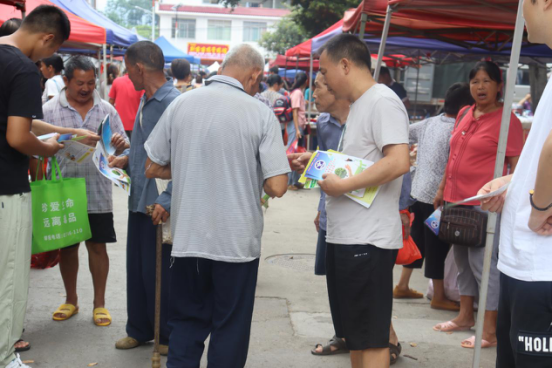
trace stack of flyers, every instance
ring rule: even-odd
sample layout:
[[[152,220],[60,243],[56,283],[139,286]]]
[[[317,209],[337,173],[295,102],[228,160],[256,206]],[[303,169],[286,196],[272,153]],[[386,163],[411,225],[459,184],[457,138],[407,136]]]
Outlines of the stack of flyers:
[[[111,143],[111,135],[112,137],[111,129],[109,125],[109,116],[108,114],[102,122],[98,131],[101,138],[96,147],[93,157],[93,161],[100,173],[111,181],[117,186],[123,189],[130,197],[131,180],[129,176],[124,170],[117,168],[109,168],[108,156],[115,153],[115,149]]]
[[[322,175],[332,173],[343,179],[356,175],[373,165],[373,162],[366,160],[350,156],[334,151],[316,151],[312,156],[307,166],[303,175],[299,182],[306,184],[308,178],[312,181],[323,180]],[[370,187],[361,189],[345,194],[345,196],[369,209],[378,193],[380,187]],[[309,183],[309,187],[314,187],[313,183]]]

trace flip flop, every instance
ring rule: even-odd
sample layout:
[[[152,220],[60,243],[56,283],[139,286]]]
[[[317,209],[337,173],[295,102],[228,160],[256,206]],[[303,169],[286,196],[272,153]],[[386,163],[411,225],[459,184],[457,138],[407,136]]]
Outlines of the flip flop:
[[[311,354],[318,356],[334,355],[338,354],[349,353],[349,349],[348,349],[344,340],[335,336],[330,339],[326,345],[317,344],[313,350],[311,350]],[[316,349],[322,346],[322,352],[317,352]],[[334,350],[331,349],[332,345],[336,349]]]
[[[470,330],[472,328],[470,327],[462,327],[458,326],[455,322],[449,321],[441,323],[440,323],[434,326],[433,329],[435,331],[445,332],[462,331]]]
[[[27,342],[27,345],[24,347],[15,347],[15,352],[17,353],[27,351],[31,349],[31,344]],[[17,344],[21,342],[26,342],[22,339],[20,339],[14,344]]]
[[[58,321],[64,321],[70,318],[79,312],[79,307],[71,304],[62,304],[53,314],[53,320]],[[66,316],[64,317],[59,317],[55,315],[57,314],[63,314]]]
[[[475,345],[475,336],[473,336],[461,342],[461,346],[464,348],[473,349]],[[497,345],[497,341],[496,341],[492,343],[484,339],[482,339],[481,346],[483,348],[487,348],[496,347]]]
[[[400,354],[402,350],[402,347],[400,343],[397,343],[397,345],[395,345],[391,343],[389,343],[390,363],[390,365],[392,365],[396,363]]]
[[[108,326],[112,323],[112,318],[109,312],[106,308],[95,308],[93,312],[93,316],[94,324],[97,326]],[[102,319],[106,319],[109,321],[107,322],[100,322],[98,321]]]

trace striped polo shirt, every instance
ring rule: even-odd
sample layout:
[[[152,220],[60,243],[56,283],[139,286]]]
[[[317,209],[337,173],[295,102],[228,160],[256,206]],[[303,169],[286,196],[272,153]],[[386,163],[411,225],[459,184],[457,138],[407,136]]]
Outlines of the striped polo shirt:
[[[263,183],[268,178],[290,172],[278,121],[271,109],[245,92],[240,82],[227,76],[214,76],[205,88],[195,89],[180,96],[167,108],[145,144],[146,152],[151,160],[160,165],[171,164],[173,187],[171,209],[173,244],[172,255],[176,257],[196,257],[228,262],[248,262],[260,257],[263,217],[260,202]]]

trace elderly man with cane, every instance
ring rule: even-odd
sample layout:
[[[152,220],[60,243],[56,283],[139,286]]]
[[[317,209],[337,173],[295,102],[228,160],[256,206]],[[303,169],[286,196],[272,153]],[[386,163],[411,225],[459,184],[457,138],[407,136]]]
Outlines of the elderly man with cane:
[[[230,368],[244,367],[247,357],[260,253],[263,219],[260,200],[262,189],[271,197],[282,197],[286,191],[289,168],[278,122],[273,112],[266,106],[252,97],[257,93],[263,73],[264,58],[249,45],[240,45],[231,50],[223,62],[220,75],[210,78],[206,87],[185,93],[168,108],[145,144],[149,159],[145,167],[147,177],[172,178],[174,188],[172,200],[173,265],[170,269],[169,323],[171,330],[167,368],[198,367],[203,353],[205,340],[210,334],[209,365]]]

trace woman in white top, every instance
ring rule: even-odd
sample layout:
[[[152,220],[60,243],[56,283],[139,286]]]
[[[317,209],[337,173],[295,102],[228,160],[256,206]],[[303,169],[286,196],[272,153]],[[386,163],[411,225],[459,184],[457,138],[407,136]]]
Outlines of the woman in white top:
[[[40,69],[43,76],[47,79],[42,99],[43,104],[60,93],[61,90],[65,87],[65,83],[61,74],[64,67],[63,60],[59,55],[55,54],[50,57],[41,60]]]

